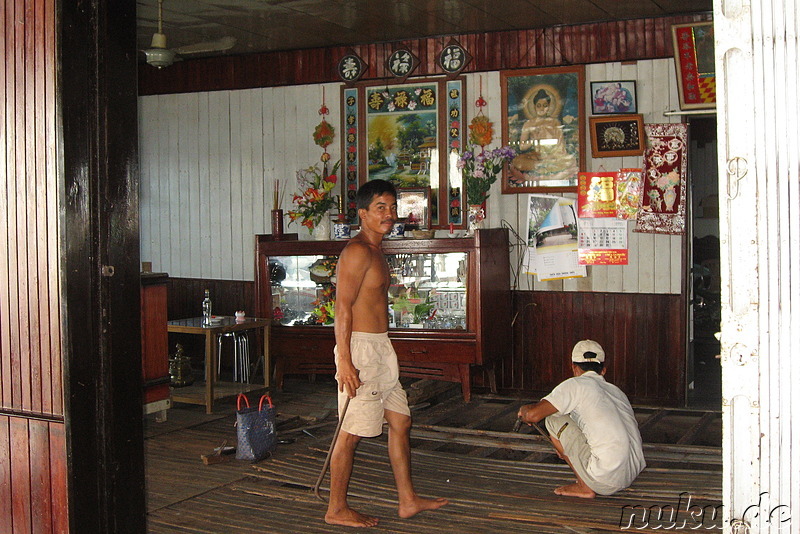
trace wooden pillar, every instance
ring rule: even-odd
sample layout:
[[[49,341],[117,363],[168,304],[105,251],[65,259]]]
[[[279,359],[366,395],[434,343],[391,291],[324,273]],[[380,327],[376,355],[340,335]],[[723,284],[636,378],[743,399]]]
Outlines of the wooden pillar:
[[[65,322],[65,383],[70,531],[75,532],[145,532],[141,346],[139,297],[139,244],[136,64],[136,5],[132,2],[113,2],[109,0],[80,0],[59,2],[59,87],[64,193],[62,240]]]

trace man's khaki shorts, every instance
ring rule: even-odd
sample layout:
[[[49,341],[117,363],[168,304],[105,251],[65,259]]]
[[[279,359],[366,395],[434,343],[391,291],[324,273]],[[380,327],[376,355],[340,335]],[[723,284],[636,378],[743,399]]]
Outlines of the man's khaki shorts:
[[[574,419],[567,415],[552,415],[547,417],[545,421],[549,434],[560,441],[564,449],[565,454],[569,459],[577,474],[592,490],[601,495],[606,495],[613,492],[603,483],[596,480],[588,474],[587,467],[591,457],[591,451],[585,436]]]
[[[356,392],[356,396],[350,400],[342,427],[345,432],[362,437],[374,437],[381,434],[385,410],[410,416],[406,393],[399,382],[399,368],[396,354],[386,333],[375,333],[353,332],[351,336],[351,355],[353,364],[359,371],[359,378],[363,384]],[[338,402],[340,416],[347,394],[339,391]],[[334,347],[334,352],[338,368],[338,350]]]

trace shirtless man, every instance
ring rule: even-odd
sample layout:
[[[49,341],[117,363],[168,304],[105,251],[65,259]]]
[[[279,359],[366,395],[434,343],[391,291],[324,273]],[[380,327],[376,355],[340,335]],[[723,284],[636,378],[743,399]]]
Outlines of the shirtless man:
[[[375,179],[369,181],[360,188],[356,198],[361,230],[345,247],[338,261],[334,328],[336,341],[335,353],[340,413],[345,399],[350,398],[348,409],[331,456],[331,482],[329,506],[325,518],[326,523],[356,527],[370,527],[378,525],[378,519],[355,511],[347,504],[347,494],[356,447],[362,437],[375,437],[381,434],[384,418],[389,426],[389,456],[399,497],[398,516],[408,519],[421,511],[436,509],[448,503],[447,499],[427,499],[418,496],[413,487],[410,470],[410,437],[411,419],[406,394],[400,385],[397,359],[388,337],[388,289],[390,281],[388,266],[381,248],[382,239],[392,228],[397,216],[396,190],[389,182]]]

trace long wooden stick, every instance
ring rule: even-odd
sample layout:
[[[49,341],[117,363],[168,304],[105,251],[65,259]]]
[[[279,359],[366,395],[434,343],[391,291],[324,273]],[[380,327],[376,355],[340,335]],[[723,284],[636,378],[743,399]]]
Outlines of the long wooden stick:
[[[320,493],[320,486],[327,472],[332,454],[334,448],[344,420],[350,400],[349,395],[345,400],[339,421],[334,432],[330,447],[327,454],[321,471],[314,487],[314,494],[321,501],[326,502]]]

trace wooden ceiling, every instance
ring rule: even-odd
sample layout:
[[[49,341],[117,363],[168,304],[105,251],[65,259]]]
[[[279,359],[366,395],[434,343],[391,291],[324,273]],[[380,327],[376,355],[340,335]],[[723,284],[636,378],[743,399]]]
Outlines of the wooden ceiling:
[[[227,51],[199,53],[191,57],[240,54],[409,40],[444,35],[526,29],[593,22],[706,12],[712,11],[712,0],[324,0],[163,0],[163,32],[167,37],[169,49],[230,37],[236,38],[236,44]],[[138,49],[149,48],[152,36],[158,29],[158,0],[137,0]]]

